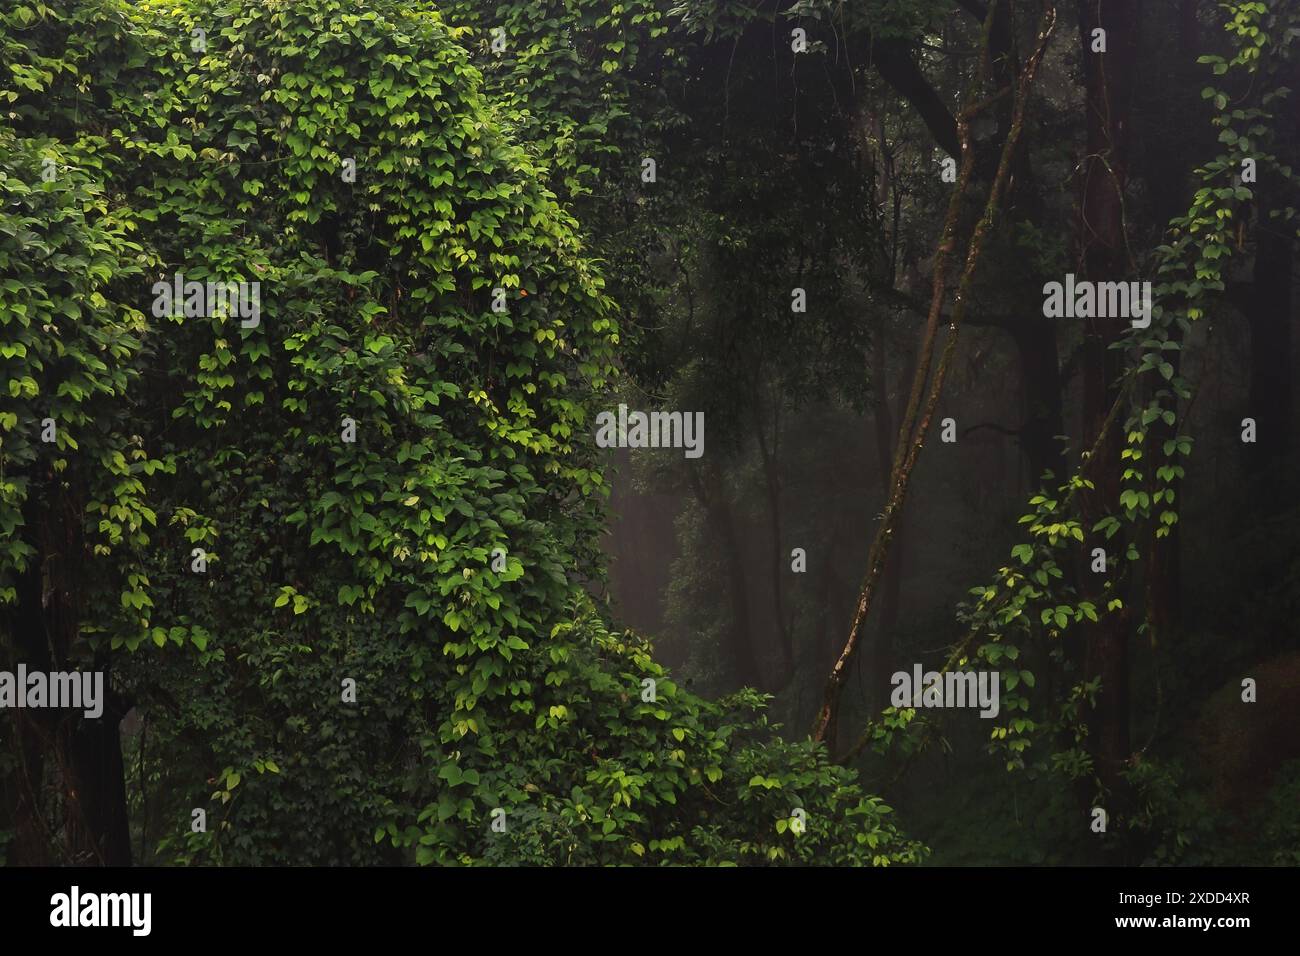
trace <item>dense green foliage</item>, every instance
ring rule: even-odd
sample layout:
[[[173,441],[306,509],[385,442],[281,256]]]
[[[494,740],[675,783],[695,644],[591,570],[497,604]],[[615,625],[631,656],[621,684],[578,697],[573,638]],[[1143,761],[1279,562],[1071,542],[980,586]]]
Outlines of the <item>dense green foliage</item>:
[[[15,0],[0,17],[0,665],[104,670],[112,687],[101,724],[66,713],[0,711],[0,861],[204,864],[890,864],[939,862],[1295,863],[1300,575],[1291,338],[1300,124],[1295,119],[1297,12],[1252,1],[1169,5],[1139,23],[1121,0],[1060,2],[1055,37],[1038,36],[1038,5],[941,0],[795,1],[767,7],[717,0]],[[858,597],[864,555],[891,492],[894,440],[930,380],[925,322],[953,340],[964,327],[841,711],[832,751],[805,736]],[[593,439],[594,415],[616,404],[705,413],[706,457],[634,455],[621,476]],[[1065,276],[1152,279],[1156,302],[1149,328],[1053,320],[1043,310],[1044,281]],[[889,673],[916,663],[1000,673],[998,717],[889,706]],[[256,285],[257,315],[158,299],[172,280]],[[968,294],[930,290],[946,254],[958,273],[977,219],[990,226]],[[1008,93],[1038,42],[1049,50],[1020,127]],[[661,594],[648,592],[628,526],[645,533],[663,576]],[[979,219],[1014,127],[1006,189]],[[969,180],[946,175],[960,135],[969,137]],[[1092,50],[1088,24],[1105,13],[1110,50]],[[1260,421],[1260,450],[1238,438],[1246,415]],[[1244,702],[1241,677],[1259,681],[1260,704]],[[952,198],[953,245],[939,247]]]
[[[617,334],[612,301],[534,158],[509,139],[518,113],[485,97],[480,75],[438,13],[402,2],[144,3],[87,0],[64,10],[38,4],[5,13],[3,184],[5,281],[4,529],[8,646],[39,611],[22,588],[62,534],[85,545],[55,568],[56,587],[78,584],[57,665],[93,657],[148,723],[126,759],[144,858],[165,862],[640,862],[907,862],[921,852],[822,750],[771,738],[753,694],[716,706],[678,689],[635,638],[610,635],[580,593],[593,567],[605,485],[587,427],[593,403],[609,385]],[[154,280],[260,282],[261,320],[150,314]],[[55,816],[61,796],[26,768]],[[45,416],[58,424],[57,446],[38,442]],[[209,810],[207,832],[192,832],[191,809]],[[794,810],[807,813],[807,833],[788,832]],[[54,157],[58,175],[43,183],[41,157]],[[506,833],[491,830],[493,809],[506,810]]]

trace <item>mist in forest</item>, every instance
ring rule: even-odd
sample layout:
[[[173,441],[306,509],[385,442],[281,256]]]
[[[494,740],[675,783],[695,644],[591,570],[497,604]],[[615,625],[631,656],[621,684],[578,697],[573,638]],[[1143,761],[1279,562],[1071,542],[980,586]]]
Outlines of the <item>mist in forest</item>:
[[[21,0],[0,10],[0,830],[0,863],[24,866],[1292,866],[1300,862],[1300,429],[1296,390],[1300,181],[1300,3],[1247,0],[782,0],[770,5],[694,0]]]

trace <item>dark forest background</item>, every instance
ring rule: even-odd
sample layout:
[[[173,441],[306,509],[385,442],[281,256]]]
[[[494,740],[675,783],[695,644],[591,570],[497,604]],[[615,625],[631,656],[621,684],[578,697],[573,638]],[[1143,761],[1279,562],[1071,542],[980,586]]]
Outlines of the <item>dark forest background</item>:
[[[0,667],[95,668],[111,677],[108,715],[0,711],[0,858],[9,863],[834,864],[1267,864],[1300,863],[1300,539],[1295,210],[1300,166],[1300,3],[1183,0],[776,0],[512,0],[508,2],[23,0],[0,15]],[[151,316],[151,283],[174,273],[262,283],[262,326],[239,330],[224,316]],[[999,671],[1001,713],[893,706],[891,675],[913,669]],[[617,408],[704,413],[704,451],[596,447],[594,415]],[[1122,317],[1046,318],[1045,283],[1151,281],[1156,305],[1145,329]]]

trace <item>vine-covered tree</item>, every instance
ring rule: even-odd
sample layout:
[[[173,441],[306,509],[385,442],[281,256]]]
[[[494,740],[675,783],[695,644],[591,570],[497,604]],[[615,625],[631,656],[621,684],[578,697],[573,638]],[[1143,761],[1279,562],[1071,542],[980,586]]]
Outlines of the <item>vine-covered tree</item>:
[[[593,405],[609,387],[618,325],[601,277],[533,159],[503,131],[511,117],[484,97],[479,75],[437,12],[396,2],[127,4],[87,0],[66,11],[23,8],[4,17],[9,128],[5,133],[5,263],[5,414],[5,657],[65,668],[81,662],[109,673],[113,701],[103,720],[24,714],[7,728],[18,756],[5,774],[17,861],[121,862],[130,859],[212,862],[581,862],[916,859],[920,849],[897,835],[883,807],[809,745],[767,741],[752,693],[719,707],[678,689],[636,639],[607,632],[581,591],[595,565],[601,498],[608,491],[588,428]],[[257,313],[192,300],[218,281],[251,289]],[[118,724],[133,709],[140,719],[126,761],[118,750]],[[808,816],[799,842],[772,828],[798,808]],[[42,442],[42,421],[52,419],[56,440]]]
[[[0,860],[21,864],[888,864],[942,862],[1294,863],[1300,838],[1298,591],[1294,389],[1297,13],[1289,4],[1078,0],[784,0],[768,7],[717,0],[17,0],[0,12],[0,679],[19,672],[104,674],[103,713],[0,700]],[[598,447],[595,416],[616,406],[704,414],[705,453]],[[986,719],[894,692],[911,669],[990,674],[1000,702]],[[1149,321],[1048,309],[1049,287],[1150,282]]]

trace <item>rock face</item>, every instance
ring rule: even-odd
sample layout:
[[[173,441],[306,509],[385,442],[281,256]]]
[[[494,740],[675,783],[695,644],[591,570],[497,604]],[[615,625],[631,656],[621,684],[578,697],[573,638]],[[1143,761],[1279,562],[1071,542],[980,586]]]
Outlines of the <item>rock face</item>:
[[[1201,757],[1201,770],[1207,775],[1211,797],[1224,809],[1239,812],[1250,811],[1265,796],[1276,772],[1287,761],[1300,758],[1300,652],[1292,652],[1269,660],[1232,679],[1212,696],[1196,725],[1197,749]],[[1243,702],[1242,680],[1254,679],[1256,703]]]

